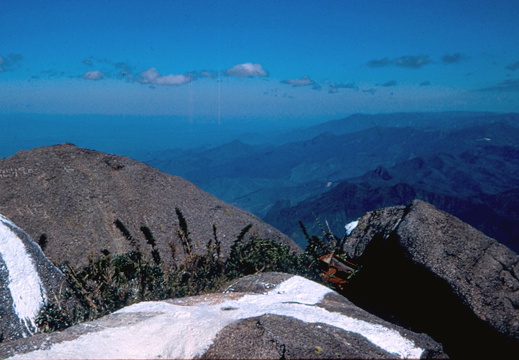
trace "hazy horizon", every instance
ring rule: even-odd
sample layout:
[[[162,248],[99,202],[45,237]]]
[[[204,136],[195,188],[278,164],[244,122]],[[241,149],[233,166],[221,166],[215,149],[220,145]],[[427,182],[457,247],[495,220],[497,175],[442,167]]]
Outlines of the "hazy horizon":
[[[333,119],[360,112],[367,113],[425,111],[482,111],[519,112],[519,27],[516,20],[519,3],[513,0],[502,0],[489,2],[404,0],[396,2],[382,1],[268,1],[201,1],[131,0],[126,2],[42,0],[0,1],[0,30],[3,36],[0,51],[0,114],[62,114],[169,115],[196,122],[203,119],[219,123],[228,119],[250,118],[294,122],[320,118]]]
[[[213,148],[237,140],[250,144],[273,144],[290,132],[350,117],[356,113],[340,118],[324,118],[301,123],[296,121],[280,122],[266,120],[262,121],[255,119],[228,119],[219,123],[209,120],[190,121],[173,116],[104,115],[94,114],[0,114],[0,127],[2,134],[2,142],[0,142],[0,158],[9,157],[21,150],[28,150],[39,147],[64,143],[71,143],[77,146],[99,151],[132,157],[137,160],[146,160],[155,152],[167,150],[184,150],[204,147]],[[402,112],[402,114],[436,113],[448,115],[452,112]],[[488,112],[458,112],[462,114],[482,114]],[[369,122],[368,127],[379,126],[384,124]],[[400,112],[371,114],[372,115],[399,114]]]
[[[243,133],[269,135],[295,127],[305,127],[359,113],[467,111],[519,112],[519,27],[516,20],[519,1],[501,0],[491,2],[403,0],[395,2],[354,0],[348,1],[321,0],[291,1],[253,0],[245,2],[236,0],[209,1],[193,0],[130,0],[125,2],[44,0],[0,1],[0,125],[3,129],[0,156],[10,156],[17,150],[64,142],[130,155],[129,147],[157,149],[221,144]],[[265,140],[251,135],[250,142]]]

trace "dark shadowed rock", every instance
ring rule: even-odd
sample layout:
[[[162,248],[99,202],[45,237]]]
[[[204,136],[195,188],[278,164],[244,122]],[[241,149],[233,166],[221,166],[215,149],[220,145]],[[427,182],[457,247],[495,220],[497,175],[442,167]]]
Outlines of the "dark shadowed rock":
[[[450,356],[496,356],[519,350],[519,258],[516,253],[456,218],[435,208],[426,202],[416,200],[407,207],[401,206],[388,208],[368,213],[359,219],[359,224],[345,243],[345,250],[351,258],[363,267],[344,293],[356,304],[388,320],[396,322],[420,332],[425,332],[444,344],[445,350]]]
[[[35,321],[40,309],[46,304],[54,302],[54,298],[59,296],[60,292],[65,291],[64,276],[45,256],[39,247],[32,241],[28,235],[7,218],[0,214],[0,338],[5,341],[28,336],[39,330]]]
[[[269,359],[334,358],[446,358],[441,346],[426,335],[415,333],[382,320],[364,311],[333,291],[321,285],[298,276],[275,273],[244,278],[231,285],[226,292],[159,302],[144,302],[130,306],[110,315],[95,321],[74,326],[59,333],[43,334],[0,345],[0,357],[13,356],[17,358],[160,358],[265,358]],[[240,292],[228,292],[233,288],[240,288]],[[262,287],[269,291],[257,291]]]
[[[228,254],[230,245],[243,228],[249,224],[253,225],[248,235],[274,239],[287,244],[295,250],[300,250],[292,240],[256,217],[221,201],[181,178],[165,174],[151,167],[128,158],[80,148],[70,144],[63,144],[19,152],[12,157],[0,160],[0,211],[12,219],[36,240],[45,235],[47,243],[45,253],[55,263],[69,262],[73,266],[84,265],[89,256],[99,256],[101,250],[106,249],[113,253],[121,253],[133,249],[113,223],[118,218],[138,241],[144,254],[151,250],[140,230],[141,225],[149,226],[156,239],[157,247],[166,261],[172,261],[170,243],[175,244],[177,260],[184,255],[177,235],[179,223],[175,208],[179,208],[186,219],[195,252],[203,252],[208,241],[214,238],[213,229],[215,224],[224,255]]]

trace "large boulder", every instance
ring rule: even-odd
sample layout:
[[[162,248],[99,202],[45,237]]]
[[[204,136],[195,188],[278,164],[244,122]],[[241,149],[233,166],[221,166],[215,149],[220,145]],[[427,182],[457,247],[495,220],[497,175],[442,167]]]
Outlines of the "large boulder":
[[[29,236],[6,217],[0,214],[0,339],[6,341],[31,335],[38,331],[38,327],[35,321],[40,309],[45,305],[55,300],[64,289],[64,276],[45,256],[37,244],[33,242]]]
[[[384,321],[360,309],[330,289],[301,277],[278,273],[252,275],[231,285],[226,292],[159,302],[143,302],[125,308],[115,313],[95,321],[74,326],[59,333],[37,335],[30,338],[0,345],[0,357],[33,358],[153,358],[287,358],[445,358],[442,347],[426,335],[415,333]]]
[[[352,260],[360,265],[361,269],[344,291],[347,297],[358,305],[386,319],[429,334],[438,341],[442,342],[447,353],[451,356],[488,356],[505,355],[510,351],[519,351],[519,255],[465,223],[423,201],[416,200],[408,206],[396,206],[368,213],[359,219],[358,224],[346,241],[344,249]]]
[[[184,257],[183,248],[178,235],[180,223],[176,208],[180,210],[186,220],[194,252],[205,252],[207,241],[214,239],[213,225],[222,244],[222,255],[227,256],[232,242],[248,224],[253,225],[248,234],[279,241],[300,252],[299,247],[288,237],[251,214],[219,200],[182,178],[166,174],[143,163],[124,157],[81,148],[67,143],[18,152],[12,157],[0,160],[0,211],[18,224],[35,240],[45,239],[45,254],[55,263],[69,262],[74,268],[86,264],[90,256],[97,257],[104,248],[113,254],[133,250],[131,243],[113,223],[118,219],[125,225],[138,243],[142,252],[148,254],[151,250],[139,228],[144,224],[152,231],[163,260],[171,263]],[[177,251],[171,256],[172,244]]]

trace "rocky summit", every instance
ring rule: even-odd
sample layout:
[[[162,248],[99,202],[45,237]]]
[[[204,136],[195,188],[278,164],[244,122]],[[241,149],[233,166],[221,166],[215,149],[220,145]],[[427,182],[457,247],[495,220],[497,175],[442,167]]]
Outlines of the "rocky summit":
[[[221,201],[182,178],[166,174],[144,164],[126,157],[113,155],[77,147],[69,143],[17,152],[14,156],[0,160],[0,213],[6,215],[27,232],[32,238],[43,246],[45,254],[55,263],[67,262],[76,267],[87,264],[89,257],[98,257],[103,249],[113,253],[121,253],[132,250],[131,244],[114,224],[117,219],[127,228],[144,253],[149,248],[140,229],[144,225],[152,231],[164,261],[175,261],[183,257],[182,245],[179,240],[180,221],[177,208],[187,224],[194,252],[204,252],[207,242],[216,236],[221,243],[223,256],[228,254],[231,243],[247,225],[253,225],[248,234],[279,241],[300,252],[299,247],[288,237],[251,214]],[[174,256],[170,256],[172,247],[176,249]]]
[[[45,256],[41,250],[27,234],[6,217],[0,214],[0,342],[32,335],[39,330],[35,321],[40,310],[43,306],[51,302],[66,288],[64,276]]]
[[[59,333],[42,334],[0,346],[0,356],[19,359],[98,358],[134,358],[138,359],[151,358],[244,358],[256,359],[261,358],[378,358],[383,359],[406,358],[447,358],[441,346],[426,335],[415,333],[382,320],[357,307],[344,298],[328,288],[301,277],[280,273],[266,273],[242,278],[221,293],[157,302],[143,302],[122,309],[101,319],[71,327]]]
[[[67,290],[63,274],[52,263],[68,262],[72,267],[79,267],[102,253],[123,253],[137,248],[143,252],[156,246],[165,261],[176,262],[186,256],[185,241],[190,238],[193,253],[206,252],[208,240],[220,239],[224,256],[228,255],[231,244],[252,225],[247,235],[278,240],[297,252],[301,250],[290,239],[252,215],[220,201],[186,181],[125,157],[107,154],[64,144],[20,152],[10,158],[0,160],[0,346],[0,358],[376,358],[505,358],[519,351],[519,255],[457,218],[418,199],[406,206],[389,207],[367,213],[346,227],[348,235],[342,243],[342,254],[325,254],[331,259],[344,255],[352,266],[347,278],[334,278],[341,281],[340,294],[302,277],[280,273],[257,274],[239,279],[217,293],[159,301],[140,301],[101,318],[70,327],[60,332],[40,334],[37,315],[42,307],[60,299],[60,294]],[[153,232],[156,245],[151,244],[143,227]],[[326,269],[328,278],[335,274]]]
[[[454,358],[481,357],[507,357],[510,353],[519,351],[519,256],[513,251],[453,216],[442,211],[423,201],[416,200],[407,206],[390,207],[368,213],[359,219],[356,227],[345,242],[344,251],[362,268],[347,287],[345,295],[356,304],[367,310],[384,318],[420,332],[425,332],[444,345],[445,351]]]

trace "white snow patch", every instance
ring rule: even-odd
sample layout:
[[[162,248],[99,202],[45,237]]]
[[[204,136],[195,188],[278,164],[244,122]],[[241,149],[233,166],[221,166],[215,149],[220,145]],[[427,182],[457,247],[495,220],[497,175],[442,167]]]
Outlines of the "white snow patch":
[[[349,223],[345,225],[346,235],[349,236],[358,225],[359,223],[359,221],[358,220]]]
[[[17,356],[14,358],[99,358],[192,358],[205,352],[213,342],[218,332],[233,322],[243,319],[269,314],[293,317],[308,323],[325,323],[352,332],[358,333],[377,346],[401,358],[419,358],[424,351],[394,330],[375,324],[353,318],[315,306],[331,290],[323,286],[295,275],[265,294],[246,295],[236,300],[227,300],[219,304],[209,303],[200,303],[190,306],[177,305],[164,302],[142,302],[120,310],[115,314],[151,313],[155,315],[141,322],[117,328],[107,328],[101,331],[84,335],[72,341],[55,344],[48,350],[41,350]]]
[[[24,243],[12,229],[11,227],[21,231],[14,223],[2,215],[0,215],[0,256],[6,264],[8,275],[8,287],[12,297],[14,310],[19,318],[23,321],[27,329],[31,333],[38,329],[37,328],[35,321],[39,311],[46,301],[46,296],[43,284],[39,276],[33,260],[27,252]]]

